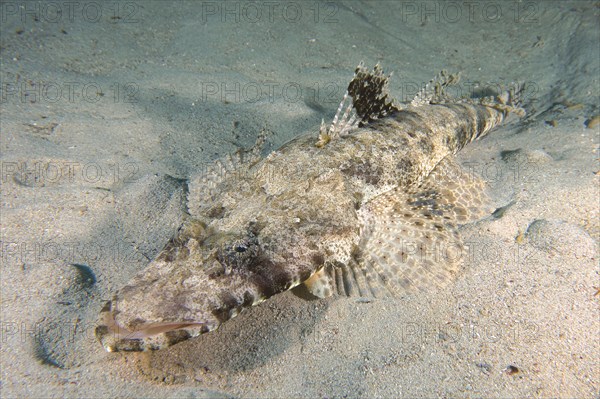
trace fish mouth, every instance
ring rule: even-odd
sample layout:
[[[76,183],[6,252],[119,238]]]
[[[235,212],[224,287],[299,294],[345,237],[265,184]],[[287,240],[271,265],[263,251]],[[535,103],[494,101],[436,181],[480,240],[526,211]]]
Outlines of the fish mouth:
[[[102,310],[99,323],[95,330],[95,335],[107,352],[130,351],[140,351],[155,350],[170,346],[180,342],[199,335],[209,330],[205,323],[195,322],[177,322],[151,323],[139,325],[135,330],[128,329],[116,322],[111,306],[111,301],[109,301]]]

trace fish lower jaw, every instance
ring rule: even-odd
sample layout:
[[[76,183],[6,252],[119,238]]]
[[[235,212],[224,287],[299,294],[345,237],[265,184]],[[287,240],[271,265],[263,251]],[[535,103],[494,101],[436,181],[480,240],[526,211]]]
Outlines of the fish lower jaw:
[[[123,327],[116,322],[112,314],[106,314],[101,322],[96,328],[95,332],[96,336],[107,352],[132,351],[142,351],[155,350],[170,346],[174,344],[200,335],[206,332],[216,329],[218,325],[209,325],[205,323],[154,323],[147,325],[141,326],[137,329],[132,331]]]

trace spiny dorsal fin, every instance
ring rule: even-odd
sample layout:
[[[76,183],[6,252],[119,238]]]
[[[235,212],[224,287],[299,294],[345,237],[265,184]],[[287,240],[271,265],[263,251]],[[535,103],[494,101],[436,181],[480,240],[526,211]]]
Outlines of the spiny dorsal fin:
[[[331,125],[327,128],[323,120],[320,130],[319,139],[315,145],[320,148],[324,146],[332,140],[346,134],[357,127],[362,126],[375,120],[384,117],[393,112],[402,109],[389,97],[388,88],[388,82],[391,74],[386,76],[378,63],[371,72],[361,62],[356,69],[355,73],[341,102]],[[352,100],[347,102],[349,96]]]
[[[360,120],[360,125],[366,124],[375,120],[386,116],[392,112],[400,110],[400,107],[394,104],[394,100],[389,96],[388,87],[389,80],[392,74],[386,76],[379,64],[376,64],[373,71],[366,69],[362,63],[356,68],[354,77],[350,83],[347,90],[353,101],[354,108]]]
[[[342,110],[347,102],[348,96],[348,92],[346,92],[341,102],[331,125],[327,128],[323,120],[320,129],[319,139],[316,144],[317,147],[321,148],[333,139],[344,135],[358,126],[359,121],[353,109],[352,100],[347,105],[342,115]]]

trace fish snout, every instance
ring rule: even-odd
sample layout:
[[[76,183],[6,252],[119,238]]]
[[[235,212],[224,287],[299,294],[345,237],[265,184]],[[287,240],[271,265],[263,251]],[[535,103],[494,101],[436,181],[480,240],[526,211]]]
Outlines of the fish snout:
[[[101,312],[98,324],[95,330],[95,335],[107,352],[130,351],[142,351],[155,350],[167,347],[209,331],[210,327],[206,323],[191,322],[193,323],[181,322],[149,323],[141,324],[132,329],[126,328],[118,323],[115,318],[114,300],[106,303]]]

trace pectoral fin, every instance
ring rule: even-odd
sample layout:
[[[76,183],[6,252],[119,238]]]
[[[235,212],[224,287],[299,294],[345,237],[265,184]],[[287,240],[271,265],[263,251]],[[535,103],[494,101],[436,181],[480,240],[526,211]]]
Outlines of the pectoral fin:
[[[444,159],[420,186],[407,192],[400,189],[392,190],[373,199],[359,211],[362,223],[361,239],[353,261],[343,267],[333,267],[337,292],[341,294],[382,297],[399,295],[410,290],[424,290],[443,287],[452,281],[466,256],[467,252],[456,225],[473,221],[491,212],[491,207],[486,206],[487,197],[484,192],[485,184],[479,179],[465,172],[451,159]]]

